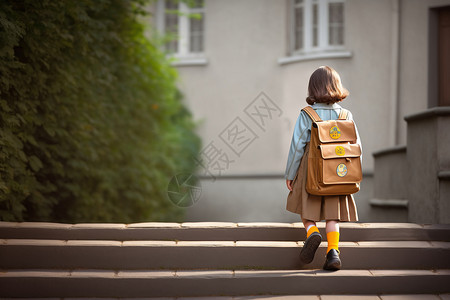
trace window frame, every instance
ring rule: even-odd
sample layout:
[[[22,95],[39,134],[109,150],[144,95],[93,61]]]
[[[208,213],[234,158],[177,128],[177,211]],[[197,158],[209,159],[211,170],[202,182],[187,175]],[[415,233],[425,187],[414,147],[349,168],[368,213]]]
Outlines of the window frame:
[[[207,63],[207,60],[205,56],[205,25],[203,22],[203,39],[202,52],[190,52],[190,38],[191,38],[189,14],[198,13],[202,14],[202,18],[204,23],[206,12],[205,6],[206,2],[205,0],[203,7],[189,8],[185,2],[179,1],[178,6],[178,10],[180,14],[178,17],[178,30],[177,34],[178,38],[178,44],[177,51],[166,55],[175,59],[172,63],[172,65],[203,65]],[[158,0],[157,3],[156,13],[157,17],[157,28],[160,33],[165,34],[165,4],[166,0]]]
[[[290,0],[290,22],[289,26],[290,34],[290,47],[289,52],[291,56],[301,56],[311,54],[337,51],[341,51],[345,50],[345,34],[344,36],[342,45],[329,45],[329,3],[341,3],[345,6],[345,0],[303,0],[303,3],[299,5],[295,3],[295,0]],[[303,49],[295,49],[297,39],[295,35],[296,33],[296,17],[295,10],[298,5],[303,7]],[[313,5],[317,4],[318,14],[318,26],[317,31],[318,35],[317,39],[318,43],[316,47],[313,44]],[[345,8],[343,12],[344,28],[345,33]]]

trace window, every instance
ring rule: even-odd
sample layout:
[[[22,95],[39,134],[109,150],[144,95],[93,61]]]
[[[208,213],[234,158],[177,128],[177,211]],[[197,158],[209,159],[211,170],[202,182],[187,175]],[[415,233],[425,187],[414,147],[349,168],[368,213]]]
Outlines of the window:
[[[164,45],[165,51],[176,58],[183,60],[189,64],[203,64],[207,62],[204,58],[204,17],[205,13],[203,0],[187,0],[183,1],[177,0],[159,0],[157,10],[157,26],[160,32],[166,35],[168,40]],[[184,64],[182,63],[174,63],[177,64]]]
[[[190,13],[195,14],[198,18],[189,18],[189,39],[190,37],[189,46],[189,51],[192,53],[202,53],[204,45],[203,41],[204,39],[203,26],[204,10],[203,1],[196,0],[194,6],[190,8]]]
[[[165,45],[165,50],[170,53],[174,53],[178,52],[178,32],[179,22],[177,13],[178,9],[178,4],[173,1],[164,1],[164,28],[163,33],[167,34],[169,39]]]
[[[297,55],[338,50],[343,50],[344,42],[344,0],[293,0],[292,3],[291,48],[290,54]]]

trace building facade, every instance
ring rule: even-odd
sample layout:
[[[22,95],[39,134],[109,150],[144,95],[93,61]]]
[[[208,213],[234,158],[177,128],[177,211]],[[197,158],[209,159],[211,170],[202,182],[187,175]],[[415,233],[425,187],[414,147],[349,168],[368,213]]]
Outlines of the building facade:
[[[284,172],[294,125],[302,107],[306,106],[307,86],[310,74],[319,66],[328,65],[337,70],[350,95],[340,104],[352,111],[359,130],[363,146],[363,167],[364,179],[359,193],[355,195],[361,221],[391,221],[399,216],[374,212],[370,205],[373,194],[374,153],[387,148],[405,145],[407,141],[407,125],[403,117],[435,106],[448,105],[448,55],[445,51],[449,35],[443,19],[450,6],[450,0],[242,0],[214,0],[178,2],[160,0],[154,3],[152,22],[160,32],[175,37],[166,43],[166,49],[179,73],[179,86],[194,117],[199,123],[198,132],[204,141],[200,159],[201,197],[187,212],[187,221],[299,221],[300,217],[285,210],[288,191],[285,185]]]

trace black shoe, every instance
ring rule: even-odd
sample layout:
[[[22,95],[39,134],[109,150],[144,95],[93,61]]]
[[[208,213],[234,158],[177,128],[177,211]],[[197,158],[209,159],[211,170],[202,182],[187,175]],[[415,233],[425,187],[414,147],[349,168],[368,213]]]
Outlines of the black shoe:
[[[300,259],[303,264],[307,264],[311,263],[314,258],[315,253],[321,242],[322,238],[322,236],[317,232],[313,232],[305,241],[300,253]]]
[[[331,249],[327,254],[325,263],[323,267],[324,270],[333,270],[333,271],[342,269],[341,268],[341,261],[339,257],[339,251],[335,249]]]

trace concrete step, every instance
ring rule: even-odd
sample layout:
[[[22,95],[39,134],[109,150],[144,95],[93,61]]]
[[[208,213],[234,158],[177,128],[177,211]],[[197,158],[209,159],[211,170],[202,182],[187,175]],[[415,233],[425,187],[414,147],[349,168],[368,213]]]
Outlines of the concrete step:
[[[323,241],[317,252],[314,261],[308,265],[302,267],[298,258],[303,242],[278,241],[137,241],[59,240],[1,239],[0,244],[0,267],[4,269],[16,269],[29,268],[36,269],[87,268],[116,270],[121,269],[200,269],[204,268],[215,269],[301,269],[321,268],[324,263],[327,243]],[[418,241],[367,241],[365,242],[340,242],[339,246],[343,265],[347,269],[423,269],[450,268],[450,242]]]
[[[304,241],[306,234],[302,223],[261,223],[203,222],[181,223],[163,223],[159,222],[147,223],[121,224],[105,223],[67,224],[35,222],[0,222],[0,238],[9,239],[38,239],[83,240],[116,240],[120,241],[135,240],[205,240],[214,241],[218,240],[231,241],[246,240],[265,241]],[[397,241],[417,240],[430,241],[450,241],[450,225],[423,225],[407,223],[341,223],[341,241],[386,241],[390,240]],[[325,223],[321,222],[317,224],[321,232],[325,236]]]
[[[146,298],[144,299],[163,300],[193,300],[197,299],[204,300],[251,300],[258,299],[281,300],[450,300],[450,294],[396,294],[364,295],[347,295],[280,295],[274,296],[274,295],[240,296],[208,296],[186,297],[156,297]],[[81,298],[42,298],[46,300],[70,300],[91,299],[83,297]],[[142,298],[96,298],[102,300],[116,300],[120,299],[127,300],[145,300]],[[36,300],[36,298],[13,298],[16,300],[25,300],[32,299]]]
[[[142,271],[124,270],[116,271],[94,270],[17,270],[0,272],[0,289],[2,297],[111,297],[115,298],[132,297],[175,297],[254,295],[328,295],[351,294],[355,295],[380,294],[444,294],[450,292],[450,269],[440,270],[345,270],[334,272],[328,272],[320,270],[192,270],[183,271],[175,270]]]

